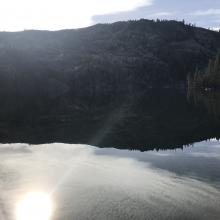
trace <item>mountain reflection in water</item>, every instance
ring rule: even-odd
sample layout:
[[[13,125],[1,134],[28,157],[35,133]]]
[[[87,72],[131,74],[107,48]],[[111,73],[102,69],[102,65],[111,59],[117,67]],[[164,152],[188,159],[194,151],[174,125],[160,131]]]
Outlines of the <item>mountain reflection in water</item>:
[[[220,213],[220,143],[218,139],[220,135],[219,106],[218,93],[212,93],[192,91],[166,90],[160,91],[149,90],[143,93],[114,96],[71,97],[67,96],[38,102],[34,100],[27,100],[25,105],[21,104],[15,99],[4,99],[0,114],[0,160],[0,220],[58,220],[62,219],[71,220],[91,220],[170,219],[202,219],[219,219]]]
[[[46,194],[50,196],[53,206],[50,220],[71,219],[109,220],[150,219],[219,219],[220,213],[220,189],[219,185],[220,177],[219,173],[220,165],[220,143],[215,140],[198,143],[191,147],[177,150],[141,152],[137,151],[119,150],[111,148],[98,148],[84,145],[58,144],[33,145],[21,144],[0,144],[0,220],[14,220],[17,207],[23,197],[30,202],[22,203],[22,216],[25,216],[25,204],[27,205],[27,211],[29,218],[36,209],[30,209],[31,205],[41,201],[48,205]],[[38,194],[34,192],[44,192],[44,194]],[[34,195],[31,197],[24,197],[27,195]]]
[[[148,90],[144,92],[135,94],[125,94],[102,96],[100,94],[89,96],[62,97],[39,102],[36,100],[28,100],[25,105],[21,105],[13,98],[2,101],[3,106],[0,110],[0,143],[21,143],[40,144],[57,142],[62,143],[85,144],[102,147],[113,147],[123,149],[137,149],[143,151],[155,149],[168,149],[181,148],[186,145],[212,138],[220,138],[220,123],[218,115],[220,115],[219,98],[211,98],[206,94],[201,95],[197,93],[188,92],[188,97],[185,91],[165,89],[163,90]]]

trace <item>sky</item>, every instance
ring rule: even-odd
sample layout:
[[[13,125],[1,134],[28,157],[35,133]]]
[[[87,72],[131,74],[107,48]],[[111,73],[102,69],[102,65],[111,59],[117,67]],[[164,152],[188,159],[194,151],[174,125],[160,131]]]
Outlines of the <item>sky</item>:
[[[30,29],[47,30],[53,30],[68,29],[86,27],[98,23],[111,23],[117,21],[138,19],[142,18],[151,19],[167,19],[184,20],[199,26],[216,30],[220,29],[220,0],[0,0],[0,31],[17,31]]]

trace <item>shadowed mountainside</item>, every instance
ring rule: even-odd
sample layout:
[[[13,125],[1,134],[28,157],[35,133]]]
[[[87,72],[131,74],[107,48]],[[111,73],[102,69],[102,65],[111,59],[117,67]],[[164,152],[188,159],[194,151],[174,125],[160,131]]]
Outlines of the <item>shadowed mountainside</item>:
[[[104,147],[113,147],[146,150],[157,148],[162,149],[180,147],[198,141],[219,136],[219,123],[214,121],[203,111],[190,106],[185,99],[185,94],[177,98],[175,89],[168,93],[162,92],[162,96],[148,88],[158,88],[185,87],[188,72],[194,71],[196,66],[204,67],[210,58],[214,56],[220,45],[220,33],[215,32],[174,21],[159,21],[142,20],[138,21],[120,22],[112,24],[101,24],[82,29],[51,32],[47,31],[28,31],[13,33],[1,32],[0,37],[0,143],[15,142],[40,143],[53,142],[84,143]]]
[[[138,21],[119,22],[111,24],[100,24],[83,29],[71,30],[65,30],[52,32],[46,31],[28,31],[12,33],[4,32],[0,33],[0,93],[13,93],[17,95],[29,94],[29,96],[46,97],[54,97],[62,95],[68,91],[74,94],[82,93],[87,95],[95,92],[108,93],[113,91],[132,90],[155,87],[175,87],[185,85],[187,73],[195,71],[195,66],[203,67],[216,52],[220,45],[220,33],[215,32],[201,28],[197,28],[177,21],[155,21],[142,19]]]

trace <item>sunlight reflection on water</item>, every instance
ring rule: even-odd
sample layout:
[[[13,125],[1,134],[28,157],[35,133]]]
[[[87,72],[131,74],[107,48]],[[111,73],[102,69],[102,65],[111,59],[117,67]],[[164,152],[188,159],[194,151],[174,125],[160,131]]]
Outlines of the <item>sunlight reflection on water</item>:
[[[31,192],[27,194],[18,202],[18,203],[16,207],[16,220],[49,220],[51,216],[52,212],[52,202],[50,198],[46,193],[40,192]]]
[[[218,157],[213,158],[213,154],[220,155],[220,148],[216,147],[219,142],[202,142],[183,150],[160,152],[153,151],[144,152],[110,149],[100,149],[95,147],[82,145],[58,144],[33,145],[19,144],[0,145],[1,152],[0,157],[0,220],[14,220],[12,210],[16,205],[16,220],[53,220],[92,219],[96,220],[113,219],[159,219],[219,219],[220,213],[220,192],[218,187],[220,179],[219,174],[220,161]]]

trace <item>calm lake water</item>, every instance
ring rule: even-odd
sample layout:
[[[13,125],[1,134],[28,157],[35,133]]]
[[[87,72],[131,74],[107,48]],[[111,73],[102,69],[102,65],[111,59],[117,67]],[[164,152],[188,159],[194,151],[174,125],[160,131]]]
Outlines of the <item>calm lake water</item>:
[[[0,153],[0,219],[35,219],[36,215],[28,218],[24,215],[20,217],[16,208],[22,200],[31,193],[37,195],[41,193],[49,196],[52,204],[51,219],[57,220],[64,219],[92,219],[96,220],[111,219],[219,219],[220,215],[220,143],[214,139],[210,141],[197,143],[182,150],[153,151],[145,152],[111,149],[102,149],[86,145],[54,144],[39,145],[15,144],[0,145]],[[29,213],[29,204],[35,201],[29,200],[24,209]],[[38,197],[32,199],[36,199],[36,205],[38,205]]]
[[[159,94],[149,93],[140,96],[117,99],[99,99],[75,101],[66,107],[59,106],[53,109],[54,113],[45,112],[23,108],[19,114],[12,111],[1,109],[0,134],[0,195],[0,220],[84,220],[88,219],[92,220],[167,219],[204,219],[211,220],[220,219],[220,142],[216,139],[220,138],[220,99],[218,94],[204,93],[192,93],[167,91]],[[9,120],[10,114],[15,116],[13,120]]]

